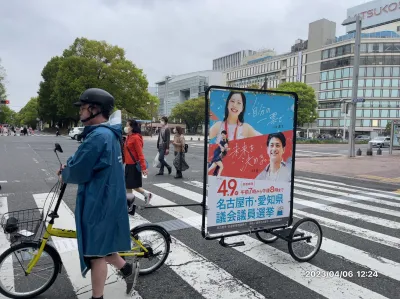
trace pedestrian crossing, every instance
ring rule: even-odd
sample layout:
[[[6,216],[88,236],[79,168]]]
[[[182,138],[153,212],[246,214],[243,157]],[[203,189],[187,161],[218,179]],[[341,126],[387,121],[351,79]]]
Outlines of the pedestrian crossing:
[[[288,252],[286,242],[279,240],[272,244],[263,244],[251,234],[227,238],[228,243],[244,241],[244,246],[229,248],[220,247],[218,240],[208,241],[201,237],[201,207],[174,207],[142,210],[129,220],[131,227],[144,223],[156,223],[166,228],[172,235],[171,252],[164,266],[151,275],[140,277],[135,298],[280,298],[400,298],[400,195],[396,193],[314,178],[296,177],[294,187],[294,222],[306,217],[314,218],[322,225],[323,237],[322,245],[319,254],[307,263],[297,263]],[[155,206],[202,202],[203,182],[189,180],[181,182],[145,184],[145,189],[153,194],[150,204]],[[71,289],[68,293],[78,298],[90,298],[90,274],[84,279],[80,274],[76,240],[52,238],[52,244],[59,252],[64,263],[65,276],[60,276],[56,279],[68,281]],[[117,275],[110,265],[104,298],[126,298],[124,283]],[[63,202],[60,207],[60,218],[56,219],[56,228],[75,229],[73,206],[70,202]],[[33,194],[33,200],[36,206],[43,207],[47,194]],[[10,206],[6,195],[0,198],[0,214],[7,212]],[[8,243],[4,233],[0,230],[0,253],[7,249]],[[44,294],[54,294],[55,285]]]

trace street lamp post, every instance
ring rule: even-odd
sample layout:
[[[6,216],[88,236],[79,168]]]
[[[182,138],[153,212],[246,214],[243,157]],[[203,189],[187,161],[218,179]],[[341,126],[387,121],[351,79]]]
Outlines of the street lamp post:
[[[356,23],[356,25],[354,55],[353,78],[352,95],[350,118],[349,137],[349,157],[355,157],[355,131],[356,113],[357,99],[358,89],[359,67],[360,54],[361,34],[361,18],[358,14],[357,16],[346,19],[342,24],[344,26]]]

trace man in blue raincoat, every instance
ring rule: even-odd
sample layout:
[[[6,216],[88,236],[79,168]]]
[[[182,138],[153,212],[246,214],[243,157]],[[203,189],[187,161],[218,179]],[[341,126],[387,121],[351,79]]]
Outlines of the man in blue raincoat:
[[[111,113],[114,107],[114,97],[103,89],[91,88],[82,93],[80,101],[74,104],[80,107],[80,118],[85,127],[82,134],[84,140],[74,155],[68,159],[61,172],[63,182],[67,183],[78,184],[77,198],[75,213],[78,247],[82,274],[84,278],[86,274],[91,269],[92,289],[92,298],[103,298],[104,287],[107,276],[107,263],[114,265],[127,283],[127,294],[131,293],[135,284],[139,270],[137,259],[133,264],[127,263],[116,252],[131,251],[130,229],[128,216],[125,183],[120,140],[122,133],[121,121],[117,124],[113,124]]]

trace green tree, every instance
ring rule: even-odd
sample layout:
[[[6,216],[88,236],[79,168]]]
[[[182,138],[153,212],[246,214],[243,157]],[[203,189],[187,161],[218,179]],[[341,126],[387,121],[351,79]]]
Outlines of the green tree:
[[[14,124],[15,122],[16,113],[10,108],[9,107],[5,105],[1,105],[0,108],[0,124],[5,124],[3,123],[10,124]]]
[[[285,83],[281,83],[276,90],[280,91],[295,92],[298,96],[298,102],[297,121],[299,127],[307,123],[312,123],[317,119],[318,115],[316,110],[318,105],[316,98],[314,89],[306,84],[301,82],[287,82]]]
[[[37,123],[37,119],[39,115],[38,110],[38,97],[32,97],[28,103],[18,112],[17,117],[18,124],[21,125],[32,126],[30,127],[35,128]]]
[[[250,85],[246,88],[253,89],[260,89],[261,88],[259,84],[255,83],[254,83]]]
[[[90,40],[85,38],[77,38],[71,46],[63,52],[62,57],[53,57],[46,65],[42,73],[43,80],[39,90],[39,115],[47,120],[56,118],[66,123],[73,121],[76,126],[79,119],[78,110],[73,105],[85,89],[94,87],[105,89],[113,95],[116,101],[116,108],[123,110],[130,114],[141,118],[149,116],[147,102],[154,101],[147,90],[148,82],[142,70],[138,68],[130,61],[125,58],[125,50],[119,47],[111,45],[103,41]]]
[[[385,131],[384,131],[386,135],[390,136],[391,132],[391,121],[389,121],[386,126]]]
[[[6,89],[5,84],[6,72],[4,68],[1,64],[1,58],[0,60],[0,100],[2,100],[6,99]]]
[[[38,94],[38,108],[39,118],[46,122],[50,122],[55,123],[57,119],[57,116],[62,116],[58,113],[57,102],[57,97],[55,92],[55,88],[57,76],[62,58],[57,56],[52,58],[46,65],[43,69],[41,74],[43,79],[44,80],[40,82]]]
[[[188,131],[192,131],[193,127],[196,132],[199,125],[203,124],[205,120],[205,98],[203,97],[198,98],[190,99],[182,103],[177,105],[172,109],[171,118],[181,119],[186,124]]]
[[[117,46],[113,46],[102,41],[89,40],[85,38],[78,38],[68,49],[64,51],[63,56],[57,76],[55,90],[57,97],[57,106],[60,114],[69,119],[78,120],[78,112],[72,105],[83,91],[88,88],[95,87],[104,89],[111,93],[116,99],[116,107],[119,109],[124,109],[130,113],[139,117],[145,116],[147,112],[146,106],[147,101],[151,100],[150,95],[147,90],[148,84],[147,80],[141,69],[139,69],[130,61],[125,58],[125,51],[121,48]]]

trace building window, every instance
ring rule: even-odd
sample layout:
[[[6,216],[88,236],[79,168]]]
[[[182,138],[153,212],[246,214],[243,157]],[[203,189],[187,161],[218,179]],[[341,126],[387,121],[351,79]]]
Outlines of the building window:
[[[366,69],[365,67],[360,67],[359,70],[359,77],[365,77],[365,73]]]
[[[335,81],[334,86],[335,89],[340,89],[341,87],[341,82],[343,81]]]
[[[400,67],[393,67],[392,72],[393,70],[392,75],[394,77],[399,77],[400,75]]]
[[[364,90],[363,89],[359,89],[357,93],[357,97],[363,97],[364,95]]]
[[[381,87],[382,85],[382,80],[380,79],[375,79],[375,86],[377,87]]]
[[[371,110],[364,110],[364,115],[363,113],[364,117],[371,117]]]
[[[327,84],[325,83],[321,83],[320,86],[320,90],[326,90],[327,88]]]
[[[390,97],[394,98],[397,97],[398,97],[398,90],[394,89],[393,90],[392,88]]]
[[[325,120],[318,120],[318,126],[320,127],[324,127],[325,125]]]
[[[378,98],[382,96],[382,90],[380,89],[375,89],[374,92],[374,97],[377,98]]]
[[[344,90],[342,90],[342,98],[347,98],[348,96],[348,90],[346,89]]]
[[[377,77],[381,77],[383,74],[383,68],[381,67],[376,67],[375,72],[375,76]]]
[[[374,112],[372,113],[373,117],[378,117],[379,119],[380,114],[380,110],[371,110]]]
[[[328,81],[327,88],[329,90],[333,89],[333,81],[329,82]]]
[[[387,98],[390,96],[390,90],[386,89],[384,89],[382,93],[382,97]]]
[[[349,87],[349,80],[343,80],[343,88],[348,87]]]
[[[397,116],[397,110],[392,110],[394,109],[390,110],[390,117],[392,118],[396,118]]]
[[[366,119],[362,120],[362,126],[365,127],[370,127],[371,125],[371,120],[367,120]]]
[[[319,113],[319,117],[325,117],[325,111],[324,110],[320,110]]]
[[[389,110],[381,110],[381,117],[383,117],[387,118],[389,115]]]
[[[334,78],[334,71],[329,71],[328,76],[328,80],[333,80]]]
[[[380,121],[381,123],[381,127],[384,127],[384,129],[387,125],[388,121],[386,120],[382,120]]]
[[[372,67],[368,67],[367,70],[367,77],[373,77],[374,75],[374,68]]]

